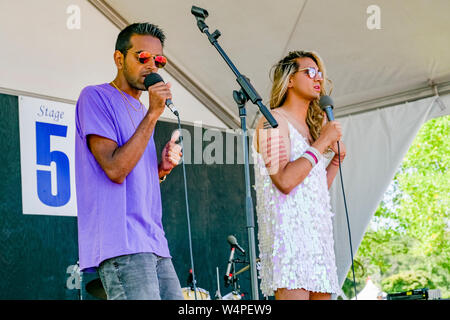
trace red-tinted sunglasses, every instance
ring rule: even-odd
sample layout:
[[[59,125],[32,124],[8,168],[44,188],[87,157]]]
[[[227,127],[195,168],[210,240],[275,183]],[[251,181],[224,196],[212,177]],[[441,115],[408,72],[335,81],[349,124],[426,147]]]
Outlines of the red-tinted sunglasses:
[[[137,52],[132,52],[136,54],[137,54],[138,61],[142,64],[148,63],[152,58],[157,68],[163,68],[167,63],[167,59],[165,56],[161,55],[154,55],[149,52],[145,51],[141,51]]]

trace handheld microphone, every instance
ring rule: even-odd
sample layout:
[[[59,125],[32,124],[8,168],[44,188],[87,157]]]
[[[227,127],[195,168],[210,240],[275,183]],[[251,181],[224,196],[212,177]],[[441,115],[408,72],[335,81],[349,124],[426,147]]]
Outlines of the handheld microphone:
[[[232,236],[234,235],[229,235],[227,239],[228,243],[233,247],[237,248],[242,254],[245,254],[245,250],[238,244],[236,237]]]
[[[334,105],[333,101],[329,96],[325,95],[321,97],[319,101],[319,104],[322,110],[326,112],[327,117],[329,121],[335,121],[333,111]]]
[[[147,91],[149,89],[147,88],[159,82],[164,82],[162,78],[159,74],[155,73],[151,73],[145,77],[144,84]],[[178,118],[179,114],[177,110],[173,104],[171,100],[172,99],[167,99],[165,103],[168,108],[169,108]]]

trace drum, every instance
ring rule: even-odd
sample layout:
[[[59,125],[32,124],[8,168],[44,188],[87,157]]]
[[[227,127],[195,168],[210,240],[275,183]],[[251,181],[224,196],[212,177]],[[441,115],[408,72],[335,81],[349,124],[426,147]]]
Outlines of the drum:
[[[86,289],[88,293],[99,299],[106,300],[107,298],[105,291],[101,282],[100,277],[91,281],[86,285]],[[189,287],[184,287],[186,288],[182,288],[182,294],[185,300],[195,300],[194,290]],[[209,292],[201,288],[197,288],[197,300],[211,300]]]
[[[194,300],[196,299],[194,290],[189,287],[186,287],[182,288],[182,293],[185,300]],[[196,288],[197,290],[196,294],[197,298],[197,300],[211,300],[209,292],[201,288]]]

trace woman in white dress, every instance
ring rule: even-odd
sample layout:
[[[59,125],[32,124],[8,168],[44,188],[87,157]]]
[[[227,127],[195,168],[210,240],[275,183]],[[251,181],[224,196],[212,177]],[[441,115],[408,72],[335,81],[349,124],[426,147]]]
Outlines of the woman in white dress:
[[[341,158],[338,160],[337,143],[342,135],[341,125],[336,121],[328,122],[318,103],[321,96],[326,94],[324,86],[326,81],[325,68],[319,56],[314,52],[292,51],[274,66],[270,105],[272,114],[278,123],[278,127],[273,130],[263,117],[258,123],[254,142],[255,168],[255,185],[257,201],[258,241],[259,241],[261,290],[265,296],[274,295],[276,299],[285,300],[330,299],[332,293],[340,294],[341,290],[338,282],[335,259],[332,220],[333,215],[331,211],[329,189],[338,171],[339,161],[343,162],[346,151],[343,142],[339,142]]]

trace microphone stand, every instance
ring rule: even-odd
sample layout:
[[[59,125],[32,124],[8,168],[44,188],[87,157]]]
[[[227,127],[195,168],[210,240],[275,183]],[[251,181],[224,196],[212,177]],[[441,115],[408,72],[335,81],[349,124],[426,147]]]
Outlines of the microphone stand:
[[[207,35],[209,41],[217,50],[236,76],[236,80],[241,88],[239,91],[233,91],[233,97],[238,106],[241,123],[243,147],[245,175],[246,195],[246,218],[248,235],[249,251],[250,269],[252,296],[252,300],[259,300],[258,286],[256,268],[256,249],[254,231],[255,225],[253,204],[251,196],[249,167],[249,159],[248,144],[246,122],[246,112],[245,105],[248,100],[251,100],[253,104],[257,105],[262,114],[274,129],[278,124],[269,111],[263,104],[261,98],[250,82],[248,78],[240,73],[220,46],[217,41],[221,34],[219,30],[215,30],[211,35],[209,28],[204,21],[208,14],[206,10],[192,5],[191,13],[195,16],[199,30]]]

